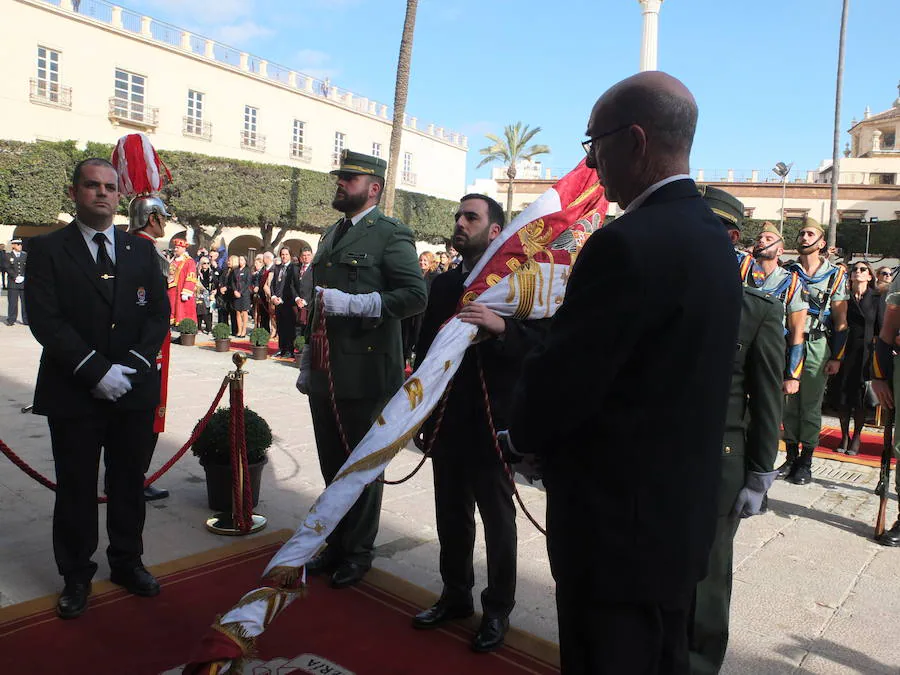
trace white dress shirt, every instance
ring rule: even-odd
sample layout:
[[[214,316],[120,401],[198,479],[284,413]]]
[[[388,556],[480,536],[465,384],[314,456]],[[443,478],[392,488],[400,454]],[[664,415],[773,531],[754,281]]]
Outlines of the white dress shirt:
[[[84,239],[90,252],[92,260],[96,261],[99,248],[97,243],[92,239],[99,232],[91,228],[76,220],[76,224]],[[108,242],[106,249],[114,265],[116,262],[115,239],[115,227],[111,224],[106,230],[102,231]]]
[[[666,178],[653,184],[636,197],[625,209],[623,215],[633,212],[641,206],[655,191],[668,184],[676,181],[691,178],[689,174],[678,174]]]

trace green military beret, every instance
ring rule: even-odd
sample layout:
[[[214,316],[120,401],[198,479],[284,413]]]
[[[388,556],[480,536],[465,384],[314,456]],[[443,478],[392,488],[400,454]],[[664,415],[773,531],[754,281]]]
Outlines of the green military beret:
[[[725,191],[716,187],[705,185],[701,185],[697,188],[711,210],[721,219],[728,229],[735,229],[740,230],[743,220],[744,208],[743,203]]]
[[[351,151],[346,149],[341,152],[339,168],[329,172],[333,175],[345,174],[358,175],[371,175],[385,178],[387,162],[384,159],[364,154]]]

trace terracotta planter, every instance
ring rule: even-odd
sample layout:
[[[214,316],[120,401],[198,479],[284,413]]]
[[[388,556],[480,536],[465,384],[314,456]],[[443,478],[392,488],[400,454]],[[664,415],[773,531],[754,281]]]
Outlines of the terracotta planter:
[[[251,345],[252,359],[257,360],[266,360],[268,357],[268,345],[263,345],[259,346],[255,345]]]
[[[232,473],[230,463],[225,465],[215,464],[202,464],[206,473],[208,504],[209,508],[214,511],[231,513],[232,509]],[[262,471],[268,459],[265,459],[261,462],[249,465],[250,480],[254,507],[258,504]]]
[[[180,333],[180,344],[184,346],[195,346],[196,334]]]
[[[221,339],[215,339],[215,352],[228,352],[230,349],[230,345],[231,343],[230,338],[225,338]]]

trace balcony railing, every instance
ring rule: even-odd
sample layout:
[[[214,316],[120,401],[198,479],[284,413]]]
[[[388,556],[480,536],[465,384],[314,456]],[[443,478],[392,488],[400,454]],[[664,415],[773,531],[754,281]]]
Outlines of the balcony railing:
[[[155,129],[158,125],[159,109],[145,104],[114,96],[109,99],[109,118],[112,122],[150,129]]]
[[[416,174],[411,172],[403,171],[401,177],[401,183],[406,185],[415,186],[416,184]]]
[[[310,162],[312,157],[311,148],[305,144],[292,142],[290,145],[290,158],[305,162]]]
[[[265,136],[259,134],[255,132],[245,131],[241,131],[241,147],[245,149],[252,150],[258,152],[265,152]]]
[[[71,109],[72,92],[71,87],[61,86],[57,83],[31,78],[30,81],[30,101],[33,103],[55,107],[67,110]]]
[[[203,121],[193,117],[185,116],[183,119],[183,135],[209,141],[211,141],[212,133],[212,127],[211,123]]]

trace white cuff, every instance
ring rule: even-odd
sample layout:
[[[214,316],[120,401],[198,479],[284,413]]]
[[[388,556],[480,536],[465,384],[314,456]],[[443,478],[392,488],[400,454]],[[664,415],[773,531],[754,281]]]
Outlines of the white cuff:
[[[130,353],[139,358],[139,359],[145,363],[148,368],[151,368],[151,366],[147,359],[139,353],[134,350],[129,350],[129,354]]]
[[[73,371],[73,375],[77,374],[78,370],[80,370],[85,364],[91,358],[96,354],[96,350],[92,350],[76,367]]]

